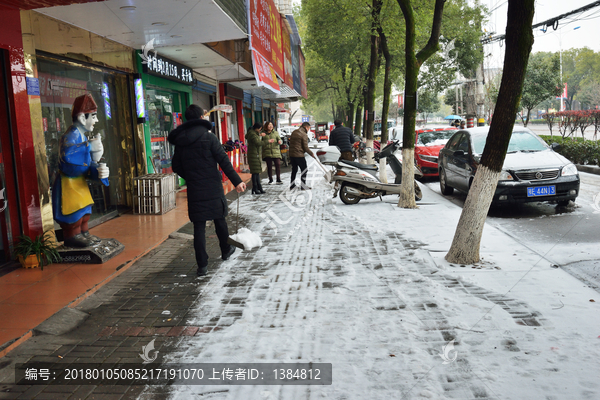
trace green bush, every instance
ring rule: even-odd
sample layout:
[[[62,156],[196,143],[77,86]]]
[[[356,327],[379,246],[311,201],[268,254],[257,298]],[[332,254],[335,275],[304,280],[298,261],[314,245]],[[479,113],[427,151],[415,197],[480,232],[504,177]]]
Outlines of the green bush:
[[[561,146],[558,152],[575,164],[588,165],[600,165],[600,142],[587,140],[583,141],[582,137],[575,140],[568,138],[564,140],[560,137],[541,136],[548,144],[559,143]]]

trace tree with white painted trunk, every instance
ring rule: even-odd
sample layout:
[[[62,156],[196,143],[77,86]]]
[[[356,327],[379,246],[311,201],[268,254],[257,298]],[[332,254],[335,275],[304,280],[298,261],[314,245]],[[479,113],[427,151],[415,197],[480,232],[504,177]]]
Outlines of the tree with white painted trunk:
[[[405,208],[417,208],[415,197],[414,178],[414,157],[417,99],[418,77],[420,68],[425,61],[438,51],[443,12],[446,0],[436,0],[435,4],[430,36],[426,45],[417,53],[416,48],[416,32],[415,11],[410,0],[397,0],[403,14],[406,28],[405,39],[405,96],[404,115],[402,161],[402,185],[398,206]]]
[[[446,256],[446,260],[452,263],[471,264],[478,262],[480,258],[479,251],[482,233],[486,218],[497,184],[500,175],[510,139],[523,87],[524,78],[533,41],[533,35],[531,27],[534,13],[534,0],[509,0],[505,43],[506,48],[503,74],[492,122],[478,169],[463,208],[450,250]]]

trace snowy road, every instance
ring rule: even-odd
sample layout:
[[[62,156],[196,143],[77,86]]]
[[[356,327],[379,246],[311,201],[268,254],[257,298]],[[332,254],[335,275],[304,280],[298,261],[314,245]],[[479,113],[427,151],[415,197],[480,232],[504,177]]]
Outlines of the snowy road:
[[[389,196],[384,202],[374,199],[351,206],[343,205],[323,181],[314,181],[312,191],[287,193],[285,186],[265,186],[266,195],[241,197],[240,210],[252,230],[262,234],[263,247],[255,251],[237,253],[213,274],[197,302],[191,324],[201,327],[202,335],[182,339],[176,352],[166,356],[167,361],[217,363],[266,362],[321,362],[333,364],[333,385],[321,386],[171,386],[170,399],[421,399],[596,399],[600,397],[600,342],[597,321],[598,309],[590,300],[596,294],[560,269],[554,269],[502,232],[486,226],[482,248],[483,262],[474,266],[448,265],[443,259],[461,209],[424,187],[424,201],[419,210],[402,210],[395,207],[396,198]],[[151,398],[151,386],[141,398]],[[447,346],[444,360],[444,347],[453,340],[454,350]]]
[[[553,263],[567,269],[585,282],[600,290],[600,250],[598,246],[600,240],[600,176],[580,171],[581,182],[580,193],[575,203],[566,208],[546,203],[530,203],[512,207],[493,209],[489,213],[488,222],[511,235],[528,247]],[[445,198],[462,207],[466,198],[464,194],[457,192]],[[440,193],[439,182],[431,181],[425,184],[436,193]]]

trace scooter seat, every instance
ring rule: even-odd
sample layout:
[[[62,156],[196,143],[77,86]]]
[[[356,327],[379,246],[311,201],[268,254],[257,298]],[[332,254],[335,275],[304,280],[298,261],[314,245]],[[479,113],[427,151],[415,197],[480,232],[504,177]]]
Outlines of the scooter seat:
[[[339,162],[345,164],[364,170],[371,170],[375,171],[378,170],[378,166],[375,164],[370,164],[370,165],[358,163],[358,162],[344,160],[340,160]]]

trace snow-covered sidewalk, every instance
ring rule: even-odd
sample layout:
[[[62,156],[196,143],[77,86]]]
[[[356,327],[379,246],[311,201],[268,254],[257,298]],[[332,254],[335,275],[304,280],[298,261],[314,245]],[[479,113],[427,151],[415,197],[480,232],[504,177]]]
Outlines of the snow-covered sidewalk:
[[[491,226],[486,226],[481,247],[482,262],[474,266],[449,265],[443,258],[451,242],[461,209],[421,184],[424,196],[418,210],[397,209],[395,195],[348,206],[331,197],[332,192],[314,165],[310,191],[288,191],[289,173],[282,176],[287,185],[263,185],[268,194],[241,196],[240,212],[250,223],[246,227],[262,235],[262,248],[237,253],[218,270],[209,272],[207,285],[196,303],[194,323],[207,333],[183,339],[177,352],[166,357],[165,362],[203,363],[310,362],[333,363],[333,382],[331,386],[171,386],[171,398],[250,399],[549,399],[600,399],[600,333],[598,293]]]

